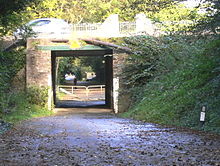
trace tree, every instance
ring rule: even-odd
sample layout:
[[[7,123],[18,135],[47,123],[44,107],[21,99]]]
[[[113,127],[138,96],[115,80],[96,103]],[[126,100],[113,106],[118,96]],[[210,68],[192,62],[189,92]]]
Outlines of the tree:
[[[67,21],[72,23],[103,22],[109,15],[114,14],[119,14],[122,21],[133,20],[136,14],[142,12],[150,14],[148,13],[153,13],[157,12],[162,9],[175,3],[177,1],[169,0],[158,0],[154,1],[150,0],[123,0],[121,1],[115,0],[61,0],[63,1],[58,0],[42,0],[39,4],[35,4],[32,6],[27,8],[27,14],[26,12],[27,17],[32,19],[36,18],[49,17],[53,17],[65,19]]]
[[[220,31],[220,1],[218,0],[205,0],[205,1],[197,7],[200,8],[198,7],[202,8],[205,11],[206,15],[206,17],[199,22],[198,29],[201,30],[206,30],[211,31],[216,33]]]
[[[96,22],[99,20],[103,20],[99,17],[103,16],[103,12],[106,7],[102,6],[105,4],[100,0],[80,0],[82,1],[74,0],[61,0],[63,1],[55,0],[44,0],[39,3],[40,4],[35,4],[32,6],[27,8],[27,12],[26,14],[29,18],[36,19],[34,18],[51,17],[60,18],[64,19],[69,22],[73,23],[88,22]],[[108,5],[108,3],[104,5]]]
[[[86,56],[88,57],[82,57],[81,60],[81,64],[84,66],[90,66],[92,70],[92,71],[96,73],[96,81],[98,81],[100,83],[105,83],[105,63],[104,65],[105,58],[101,56],[92,57]]]
[[[157,13],[161,10],[175,4],[178,0],[142,0],[123,0],[121,1],[115,0],[61,0],[18,0],[14,1],[10,0],[8,1],[4,1],[1,7],[1,12],[4,13],[4,17],[2,14],[0,25],[5,25],[0,29],[6,33],[8,29],[15,29],[17,24],[25,24],[23,23],[37,18],[50,17],[60,18],[65,20],[71,23],[86,23],[103,22],[109,15],[114,14],[119,14],[121,21],[130,21],[135,19],[135,15],[141,12],[147,14],[148,17],[152,17],[153,14]],[[4,8],[5,5],[8,8]],[[22,9],[22,13],[20,12]]]
[[[140,13],[144,13],[149,17],[163,9],[168,7],[168,6],[176,4],[179,1],[175,0],[153,0],[155,1],[149,0],[124,0],[126,1],[122,1],[122,3],[119,8],[120,8],[120,14],[123,20],[125,21],[129,21],[134,19],[136,14]],[[182,0],[178,0],[180,1]]]
[[[160,23],[161,27],[162,30],[168,33],[173,33],[187,31],[191,30],[194,25],[195,25],[195,21],[200,19],[202,18],[202,14],[199,14],[198,11],[200,9],[196,8],[191,8],[187,7],[183,4],[175,4],[161,10],[153,15],[152,18],[155,21]]]
[[[58,82],[60,83],[64,83],[64,76],[66,73],[70,73],[75,74],[78,80],[83,80],[81,79],[86,78],[86,72],[95,72],[97,77],[97,81],[101,82],[103,83],[105,78],[104,77],[105,73],[105,69],[104,62],[103,64],[104,58],[102,57],[94,57],[85,56],[80,57],[62,57],[59,62],[58,77]]]
[[[1,0],[0,3],[0,36],[2,36],[6,34],[10,31],[14,29],[17,25],[22,23],[23,22],[22,19],[23,19],[19,13],[23,10],[29,5],[33,3],[35,3],[40,0]]]

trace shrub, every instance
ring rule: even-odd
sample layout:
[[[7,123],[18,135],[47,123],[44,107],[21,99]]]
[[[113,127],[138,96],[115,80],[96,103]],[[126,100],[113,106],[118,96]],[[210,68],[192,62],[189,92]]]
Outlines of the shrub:
[[[47,101],[47,97],[48,93],[47,88],[43,87],[42,88],[32,87],[28,88],[26,92],[22,91],[15,92],[11,85],[14,77],[17,73],[19,71],[24,67],[25,63],[25,54],[22,47],[17,49],[9,52],[0,52],[0,122],[2,118],[3,121],[15,123],[21,120],[24,120],[33,117],[37,117],[42,116],[51,115],[51,111],[47,110],[45,106]]]
[[[0,50],[0,91],[1,93],[6,92],[10,90],[10,86],[13,78],[17,73],[20,70],[24,67],[25,63],[25,53],[24,53],[22,48],[21,48],[16,51],[6,52],[1,52]]]
[[[6,112],[0,112],[0,119],[1,119],[6,122],[15,123],[16,123],[22,120],[29,119],[34,117],[38,117],[47,116],[52,114],[52,112],[45,107],[44,107],[34,104],[29,103],[27,99],[28,98],[26,93],[24,92],[19,92],[17,93],[11,93],[10,97],[8,97],[8,102],[5,106],[6,110],[7,109],[9,110]],[[7,96],[6,94],[5,96]],[[11,106],[11,102],[12,104]],[[1,107],[0,109],[1,111]],[[1,130],[0,132],[1,134]]]
[[[27,100],[29,103],[41,106],[45,106],[47,102],[48,96],[48,88],[46,87],[40,87],[32,86],[28,88],[27,91]]]
[[[220,96],[220,67],[219,69],[220,56],[219,52],[220,44],[219,40],[215,40],[211,42],[208,40],[205,41],[201,39],[198,41],[189,38],[191,37],[182,38],[164,37],[161,47],[168,46],[168,48],[161,52],[161,55],[154,55],[159,57],[156,61],[157,67],[151,77],[142,84],[138,82],[129,86],[129,92],[132,97],[132,104],[128,112],[122,115],[150,122],[188,127],[216,132],[220,132],[220,125],[219,121],[220,117],[220,106],[219,102]],[[207,108],[205,125],[201,126],[199,119],[202,106]],[[135,68],[138,64],[134,63],[130,63],[129,66]],[[149,63],[144,57],[141,63]],[[144,70],[139,70],[138,74],[144,73]]]
[[[14,104],[12,98],[13,95],[10,93],[11,94],[6,94],[2,93],[0,97],[0,113],[7,113],[11,112],[12,107],[13,109]]]
[[[195,40],[197,39],[192,37],[176,36],[166,36],[158,38],[154,37],[146,36],[140,36],[136,37],[126,38],[125,42],[128,47],[132,48],[133,52],[129,57],[125,66],[123,70],[123,79],[122,81],[126,90],[128,89],[134,95],[131,95],[134,103],[138,101],[142,98],[140,95],[144,85],[145,85],[154,78],[156,77],[172,71],[173,70],[178,67],[185,67],[185,61],[193,55],[201,53],[204,48],[205,40]],[[141,89],[139,91],[136,89]]]

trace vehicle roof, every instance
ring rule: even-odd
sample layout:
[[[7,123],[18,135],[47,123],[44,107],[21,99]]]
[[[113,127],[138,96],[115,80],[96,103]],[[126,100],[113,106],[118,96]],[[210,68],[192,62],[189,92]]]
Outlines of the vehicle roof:
[[[36,21],[47,20],[54,21],[58,21],[67,22],[62,19],[54,18],[39,18],[34,20],[33,20],[28,23],[30,24]]]

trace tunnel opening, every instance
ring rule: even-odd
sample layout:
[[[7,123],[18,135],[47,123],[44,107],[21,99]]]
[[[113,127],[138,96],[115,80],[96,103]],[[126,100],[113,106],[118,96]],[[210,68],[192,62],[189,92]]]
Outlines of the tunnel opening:
[[[52,68],[52,79],[53,95],[53,99],[55,107],[60,108],[78,108],[82,107],[91,108],[112,108],[113,102],[112,92],[113,88],[113,60],[112,56],[113,52],[112,49],[104,48],[92,49],[86,50],[55,50],[51,52]]]

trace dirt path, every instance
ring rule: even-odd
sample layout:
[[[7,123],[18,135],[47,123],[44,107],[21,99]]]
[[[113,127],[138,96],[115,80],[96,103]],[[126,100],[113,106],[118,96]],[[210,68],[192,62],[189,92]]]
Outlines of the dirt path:
[[[78,109],[71,113],[67,112],[63,112],[51,117],[39,118],[24,122],[5,134],[0,136],[0,165],[3,166],[47,166],[65,166],[69,165],[82,166],[134,166],[157,165],[167,166],[174,165],[191,165],[195,166],[200,165],[204,166],[213,165],[220,165],[220,141],[219,137],[188,131],[181,131],[174,128],[166,128],[147,123],[143,123],[131,120],[118,118],[111,114],[106,110],[100,109],[98,114],[96,109]]]

